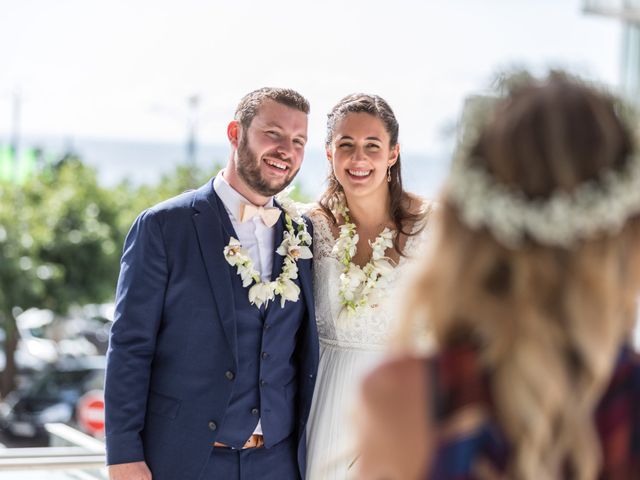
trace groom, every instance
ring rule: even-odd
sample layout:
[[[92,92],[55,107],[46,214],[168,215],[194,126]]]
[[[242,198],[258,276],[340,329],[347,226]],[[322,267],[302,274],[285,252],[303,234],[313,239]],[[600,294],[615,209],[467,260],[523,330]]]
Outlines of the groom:
[[[116,314],[111,335],[105,388],[107,461],[111,480],[273,479],[282,480],[305,478],[305,427],[313,392],[318,361],[318,344],[312,295],[310,254],[301,220],[290,222],[273,196],[291,183],[302,163],[307,130],[308,101],[292,90],[263,88],[243,97],[227,130],[232,152],[226,168],[205,186],[161,203],[143,212],[133,224],[125,243],[116,297]],[[256,271],[252,276],[248,264]]]

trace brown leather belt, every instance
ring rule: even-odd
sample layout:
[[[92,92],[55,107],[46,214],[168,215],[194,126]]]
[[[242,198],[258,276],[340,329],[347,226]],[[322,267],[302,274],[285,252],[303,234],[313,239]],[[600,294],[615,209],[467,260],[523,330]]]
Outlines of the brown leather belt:
[[[245,443],[242,449],[256,448],[260,448],[264,446],[264,440],[263,435],[253,434]],[[227,448],[233,448],[221,442],[215,442],[213,445],[214,447]]]

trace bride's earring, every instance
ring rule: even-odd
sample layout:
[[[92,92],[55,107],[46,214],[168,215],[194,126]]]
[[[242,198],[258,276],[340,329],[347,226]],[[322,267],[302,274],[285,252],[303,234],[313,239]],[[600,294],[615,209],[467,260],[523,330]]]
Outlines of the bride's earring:
[[[387,180],[390,184],[391,181],[391,165],[388,165],[388,169]]]

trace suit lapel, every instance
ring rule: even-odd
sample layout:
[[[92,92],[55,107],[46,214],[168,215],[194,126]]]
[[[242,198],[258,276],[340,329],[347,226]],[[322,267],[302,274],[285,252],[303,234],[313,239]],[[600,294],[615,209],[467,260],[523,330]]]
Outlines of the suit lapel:
[[[299,279],[303,297],[304,297],[307,309],[309,333],[308,353],[311,363],[310,373],[314,375],[317,371],[318,366],[319,350],[317,329],[313,289],[313,278],[312,265],[313,259],[299,262]],[[310,219],[305,217],[308,232],[313,239],[313,225]],[[309,247],[313,249],[313,245]]]
[[[193,206],[194,210],[193,219],[196,230],[202,258],[208,277],[210,285],[224,332],[235,358],[237,358],[236,323],[235,307],[233,297],[231,275],[233,273],[223,255],[223,251],[229,240],[229,236],[223,225],[223,219],[217,205],[218,201],[213,188],[213,180],[197,190],[194,195]]]
[[[281,273],[282,267],[284,261],[284,257],[276,252],[283,240],[285,221],[284,217],[285,215],[283,210],[278,220],[274,226],[274,248],[272,260],[272,264],[271,281],[275,280]],[[282,210],[282,209],[278,203],[274,201],[275,205]]]
[[[298,265],[299,281],[304,298],[305,298],[309,315],[313,320],[315,325],[315,319],[314,302],[311,267],[313,259],[310,260],[306,260],[298,261]],[[306,225],[308,233],[309,233],[313,239],[313,225],[310,219],[305,216]],[[313,245],[308,246],[313,250]]]

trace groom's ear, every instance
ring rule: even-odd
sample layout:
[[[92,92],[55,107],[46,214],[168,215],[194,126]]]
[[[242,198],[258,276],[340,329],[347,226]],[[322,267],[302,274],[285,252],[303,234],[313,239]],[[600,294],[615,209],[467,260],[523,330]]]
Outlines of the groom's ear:
[[[237,149],[238,147],[238,143],[240,136],[240,129],[241,127],[238,121],[234,120],[228,124],[227,133],[228,139],[232,146]]]

